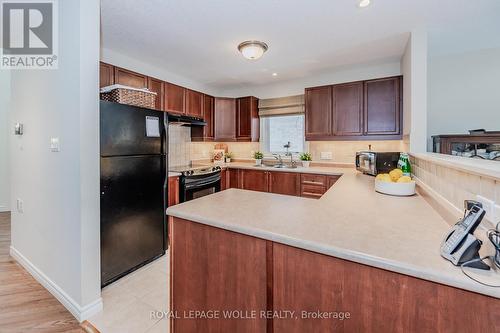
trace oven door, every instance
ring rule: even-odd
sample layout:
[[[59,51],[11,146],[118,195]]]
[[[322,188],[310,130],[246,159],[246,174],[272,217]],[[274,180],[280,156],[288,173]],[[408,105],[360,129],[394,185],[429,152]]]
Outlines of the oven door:
[[[181,192],[180,201],[183,202],[188,201],[208,195],[221,191],[221,178],[220,173],[207,177],[205,176],[192,177],[186,177],[181,187]]]

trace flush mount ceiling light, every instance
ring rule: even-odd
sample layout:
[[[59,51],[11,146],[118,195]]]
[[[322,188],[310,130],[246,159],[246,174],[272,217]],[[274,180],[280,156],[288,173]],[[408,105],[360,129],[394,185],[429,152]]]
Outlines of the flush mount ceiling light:
[[[358,7],[363,8],[364,8],[370,5],[371,1],[372,0],[358,0]]]
[[[269,46],[265,43],[260,41],[244,41],[238,45],[238,49],[246,59],[254,60],[258,59],[267,51],[268,47]]]

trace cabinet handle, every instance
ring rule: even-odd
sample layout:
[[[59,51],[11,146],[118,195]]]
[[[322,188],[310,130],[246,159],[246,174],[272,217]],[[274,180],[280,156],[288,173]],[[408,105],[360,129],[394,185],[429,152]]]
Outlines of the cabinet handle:
[[[323,194],[318,193],[306,192],[302,192],[302,195],[305,195],[317,197],[321,197]]]
[[[320,185],[324,186],[325,184],[323,182],[307,181],[303,181],[302,184],[313,185]]]

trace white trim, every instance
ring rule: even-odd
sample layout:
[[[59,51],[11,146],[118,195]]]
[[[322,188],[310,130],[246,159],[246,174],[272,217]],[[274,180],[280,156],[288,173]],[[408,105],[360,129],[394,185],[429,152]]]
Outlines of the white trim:
[[[10,255],[23,267],[46,289],[80,322],[82,322],[103,309],[102,297],[82,307],[56,284],[51,280],[40,270],[18,251],[12,246],[10,246]]]
[[[8,212],[11,210],[5,206],[1,205],[0,206],[0,212]]]

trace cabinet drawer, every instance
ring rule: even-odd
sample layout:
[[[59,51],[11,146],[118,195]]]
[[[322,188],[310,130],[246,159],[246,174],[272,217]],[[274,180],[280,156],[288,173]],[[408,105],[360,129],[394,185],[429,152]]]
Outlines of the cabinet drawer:
[[[326,191],[326,187],[324,186],[314,185],[302,184],[301,187],[301,196],[303,197],[314,198],[319,199]]]
[[[327,187],[327,177],[326,175],[306,174],[302,174],[301,177],[301,183],[303,184],[321,186]]]

